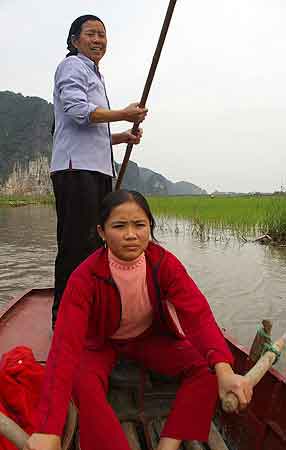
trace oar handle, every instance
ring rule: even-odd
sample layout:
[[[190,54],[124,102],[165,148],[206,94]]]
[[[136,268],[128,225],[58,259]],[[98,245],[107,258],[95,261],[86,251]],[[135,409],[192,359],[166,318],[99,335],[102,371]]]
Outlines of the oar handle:
[[[19,449],[22,450],[24,447],[29,437],[29,435],[11,419],[7,417],[7,416],[0,412],[0,434],[4,436],[6,438],[12,443]]]
[[[149,71],[142,95],[139,105],[141,108],[145,107],[152,83],[156,70],[160,57],[165,40],[171,20],[176,3],[177,0],[170,0],[159,38],[156,48]],[[133,144],[127,144],[125,154],[118,176],[116,183],[115,190],[119,190],[129,161],[133,146]],[[133,134],[139,129],[139,124],[134,124],[132,130]]]
[[[252,387],[255,387],[265,374],[272,366],[276,359],[276,354],[272,351],[266,351],[260,358],[257,362],[247,373],[245,377],[250,383]],[[236,395],[232,393],[228,393],[222,401],[222,407],[225,412],[231,413],[236,411],[238,407],[239,401]],[[286,333],[272,345],[277,352],[281,352],[284,348],[286,344]]]

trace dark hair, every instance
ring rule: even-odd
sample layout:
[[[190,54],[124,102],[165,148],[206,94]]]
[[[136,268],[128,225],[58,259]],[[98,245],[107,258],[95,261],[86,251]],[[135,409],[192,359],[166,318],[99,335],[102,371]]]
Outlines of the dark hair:
[[[149,220],[152,240],[157,241],[154,235],[154,231],[156,224],[148,203],[144,196],[140,193],[136,191],[130,190],[120,190],[113,192],[109,193],[104,199],[101,205],[100,215],[99,220],[99,224],[103,230],[104,226],[114,208],[128,202],[135,202],[145,213]]]
[[[87,21],[90,20],[97,21],[101,22],[105,30],[105,26],[102,20],[98,17],[94,15],[83,15],[74,20],[70,28],[67,40],[67,48],[69,52],[66,56],[76,55],[79,51],[73,46],[72,42],[72,38],[74,37],[79,38],[82,29],[82,25]]]

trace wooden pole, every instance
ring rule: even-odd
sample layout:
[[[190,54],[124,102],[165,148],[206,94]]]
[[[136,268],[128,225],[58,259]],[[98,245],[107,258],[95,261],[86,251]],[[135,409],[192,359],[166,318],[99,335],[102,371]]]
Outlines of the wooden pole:
[[[170,0],[169,4],[163,24],[157,45],[145,85],[141,99],[139,105],[141,108],[145,107],[152,83],[156,70],[160,57],[161,53],[165,40],[177,0]],[[126,170],[133,146],[133,144],[128,144],[126,150],[125,154],[118,176],[115,188],[115,190],[119,190]],[[133,134],[137,132],[139,128],[139,124],[134,124],[132,130]]]
[[[276,359],[276,354],[269,350],[264,353],[264,354],[250,370],[245,376],[246,379],[248,379],[252,387],[253,387],[261,380],[264,375],[272,366]],[[222,407],[225,412],[231,413],[237,411],[239,403],[238,399],[235,394],[229,393],[222,401]],[[286,333],[273,344],[274,349],[278,352],[282,352],[286,345]]]
[[[254,364],[258,361],[262,354],[265,344],[270,344],[272,341],[271,337],[272,323],[270,320],[263,320],[262,322],[262,326],[258,329],[250,350],[249,354],[249,358]]]
[[[24,445],[25,445],[28,438],[28,434],[23,431],[13,420],[7,417],[7,416],[0,412],[0,434],[4,436],[19,449],[23,449]]]
[[[23,449],[29,437],[29,435],[19,426],[11,419],[4,414],[0,412],[0,435],[2,435],[17,447],[19,450]],[[70,447],[74,433],[76,429],[77,421],[77,411],[75,405],[71,400],[69,407],[66,420],[62,442],[62,450],[68,450]]]

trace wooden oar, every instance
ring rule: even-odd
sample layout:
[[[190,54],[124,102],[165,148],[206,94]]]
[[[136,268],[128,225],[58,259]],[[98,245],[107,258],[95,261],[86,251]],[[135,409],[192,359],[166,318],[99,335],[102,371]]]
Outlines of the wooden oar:
[[[28,439],[29,435],[19,426],[11,419],[4,414],[0,412],[0,435],[2,435],[12,443],[20,450],[22,450]],[[70,402],[62,442],[62,450],[68,450],[70,447],[74,433],[76,429],[77,421],[77,412],[73,402]]]
[[[22,450],[26,442],[29,437],[27,433],[20,428],[13,420],[7,417],[7,416],[0,412],[0,435],[2,435],[7,438],[10,442],[14,444],[17,448]]]
[[[145,107],[146,103],[152,83],[159,60],[164,43],[172,16],[175,6],[177,0],[170,0],[159,38],[148,75],[143,92],[139,105],[141,108]],[[116,184],[115,190],[119,190],[121,185],[122,180],[127,167],[133,146],[133,144],[128,144],[126,150],[125,154],[118,176]],[[139,128],[139,124],[134,124],[132,130],[132,134],[135,134]]]
[[[277,357],[274,351],[267,350],[260,358],[257,362],[249,371],[245,376],[246,379],[250,381],[251,386],[254,387],[262,378],[267,371],[271,368]],[[239,405],[239,401],[235,394],[229,393],[222,401],[222,407],[225,412],[231,413],[236,411]],[[272,344],[273,348],[278,352],[276,353],[281,353],[286,345],[286,333]]]

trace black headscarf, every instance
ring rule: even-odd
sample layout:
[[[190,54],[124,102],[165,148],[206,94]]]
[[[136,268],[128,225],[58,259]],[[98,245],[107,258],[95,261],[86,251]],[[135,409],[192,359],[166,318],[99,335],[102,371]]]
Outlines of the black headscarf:
[[[79,37],[81,30],[82,26],[86,21],[90,20],[97,21],[101,22],[105,30],[105,26],[102,20],[98,17],[94,15],[83,15],[74,20],[70,28],[67,40],[67,48],[69,52],[66,56],[76,55],[79,51],[73,46],[72,42],[72,38],[75,37]]]

